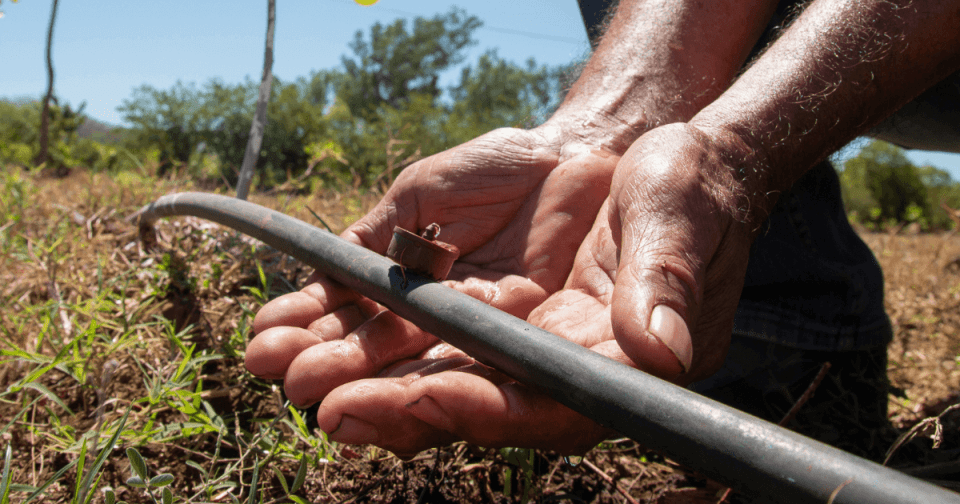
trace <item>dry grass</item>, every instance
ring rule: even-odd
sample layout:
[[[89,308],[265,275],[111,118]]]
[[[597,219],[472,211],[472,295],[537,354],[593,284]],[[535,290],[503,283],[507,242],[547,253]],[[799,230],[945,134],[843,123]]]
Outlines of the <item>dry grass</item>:
[[[933,414],[960,398],[960,235],[901,235],[873,234],[865,237],[880,262],[885,274],[887,312],[894,326],[896,336],[888,351],[891,383],[903,391],[903,398],[892,396],[890,405],[892,420],[901,427]]]
[[[151,477],[164,472],[175,477],[169,488],[176,502],[246,502],[255,473],[263,502],[416,501],[422,494],[425,502],[521,502],[526,484],[534,501],[623,502],[622,491],[641,502],[715,502],[718,487],[627,441],[608,443],[589,454],[589,460],[606,478],[582,464],[573,468],[554,454],[488,450],[459,444],[403,462],[378,449],[337,446],[313,429],[311,414],[287,408],[276,384],[258,380],[243,371],[242,358],[253,314],[266,299],[294,288],[309,273],[298,264],[227,229],[191,217],[160,222],[160,248],[145,252],[125,217],[162,194],[193,189],[188,183],[160,181],[127,173],[114,178],[77,171],[66,179],[40,179],[8,167],[0,181],[0,448],[11,447],[11,463],[5,465],[12,484],[11,502],[23,502],[36,488],[45,487],[35,502],[79,502],[84,494],[101,503],[107,486],[128,502],[151,502],[162,491],[131,488],[125,481],[133,474],[123,449],[134,448],[143,455]],[[960,237],[866,235],[886,271],[888,308],[897,333],[890,351],[892,380],[904,396],[891,398],[892,420],[904,429],[956,402],[960,381]],[[252,197],[253,201],[314,223],[313,210],[337,232],[374,203],[375,195],[329,193],[309,196]],[[948,435],[943,448],[934,453],[926,440],[914,441],[914,461],[924,463],[960,445]],[[307,470],[299,488],[291,489],[302,463]],[[99,452],[105,452],[102,467],[94,465]],[[109,452],[114,434],[116,451]]]

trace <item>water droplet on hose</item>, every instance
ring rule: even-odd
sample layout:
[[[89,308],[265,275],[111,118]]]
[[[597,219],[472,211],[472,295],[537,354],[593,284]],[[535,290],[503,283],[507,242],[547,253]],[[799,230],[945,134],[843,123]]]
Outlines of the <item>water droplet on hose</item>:
[[[563,459],[565,463],[573,467],[578,466],[582,462],[583,458],[582,456],[564,456]]]

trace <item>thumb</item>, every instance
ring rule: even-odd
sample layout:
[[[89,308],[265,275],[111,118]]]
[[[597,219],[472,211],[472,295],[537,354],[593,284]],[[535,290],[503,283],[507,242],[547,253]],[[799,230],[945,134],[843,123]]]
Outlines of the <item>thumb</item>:
[[[615,338],[625,353],[644,371],[672,381],[687,381],[695,359],[693,339],[703,295],[704,265],[701,258],[710,257],[710,246],[714,241],[715,223],[698,222],[698,216],[710,215],[710,208],[700,208],[703,200],[696,195],[699,189],[693,170],[676,169],[685,165],[667,156],[649,155],[641,158],[643,170],[631,169],[630,164],[618,167],[611,196],[608,219],[613,241],[618,245],[618,263],[611,305],[611,324]]]
[[[618,247],[618,263],[611,305],[611,322],[615,338],[622,349],[640,368],[665,379],[685,383],[704,378],[719,368],[726,354],[752,241],[749,223],[738,218],[738,189],[715,145],[704,139],[706,135],[683,125],[664,126],[638,140],[621,159],[611,185],[611,203],[608,216],[613,241]]]
[[[691,317],[697,306],[691,289],[678,273],[683,265],[671,264],[657,254],[649,254],[624,260],[618,269],[611,309],[611,318],[614,335],[621,348],[641,369],[654,375],[672,381],[680,381],[684,374],[690,371],[693,361],[694,348],[690,328],[694,325]]]

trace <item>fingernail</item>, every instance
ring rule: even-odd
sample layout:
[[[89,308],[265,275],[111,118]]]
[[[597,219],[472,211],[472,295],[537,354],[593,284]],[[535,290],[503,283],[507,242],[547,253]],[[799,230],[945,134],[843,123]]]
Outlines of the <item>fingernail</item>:
[[[434,399],[429,396],[423,396],[417,400],[407,404],[405,406],[412,415],[432,426],[445,430],[449,432],[453,432],[455,427],[451,418],[440,406]]]
[[[662,342],[677,358],[684,372],[688,371],[692,364],[692,356],[693,352],[691,336],[687,327],[681,316],[673,309],[665,305],[658,305],[653,309],[648,327],[648,331]]]
[[[343,415],[341,421],[336,430],[328,434],[329,439],[340,443],[357,444],[375,444],[379,439],[379,432],[372,424],[349,415]]]

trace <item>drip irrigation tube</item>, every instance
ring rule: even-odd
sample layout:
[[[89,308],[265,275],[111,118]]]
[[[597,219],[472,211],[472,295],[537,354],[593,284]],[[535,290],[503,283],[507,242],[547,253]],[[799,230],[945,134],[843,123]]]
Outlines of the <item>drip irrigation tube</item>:
[[[645,446],[660,450],[681,464],[765,502],[857,504],[914,503],[960,503],[960,495],[797,434],[611,360],[518,319],[459,292],[408,272],[404,277],[398,265],[384,257],[289,216],[235,198],[199,193],[182,193],[162,197],[131,217],[143,227],[150,227],[159,217],[192,215],[223,224],[267,243],[385,306],[484,363],[494,367],[521,382],[538,387],[558,401],[605,426],[613,428]]]

